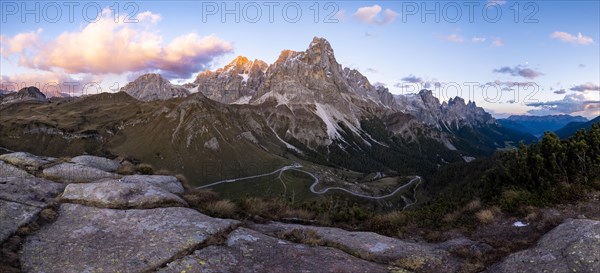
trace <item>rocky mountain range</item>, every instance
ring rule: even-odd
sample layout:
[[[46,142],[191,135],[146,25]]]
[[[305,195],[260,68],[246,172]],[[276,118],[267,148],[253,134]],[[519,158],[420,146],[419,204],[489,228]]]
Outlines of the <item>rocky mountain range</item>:
[[[31,115],[31,108],[23,104],[12,104],[1,108],[0,146],[57,156],[64,156],[83,153],[100,154],[125,154],[163,167],[177,170],[204,182],[209,174],[213,180],[236,177],[227,171],[209,173],[193,166],[200,164],[225,164],[236,170],[255,165],[256,159],[265,162],[256,172],[287,162],[293,156],[312,164],[369,173],[382,171],[410,175],[430,172],[442,165],[493,153],[496,149],[535,139],[531,136],[502,127],[487,113],[474,103],[455,98],[441,104],[427,89],[413,95],[393,96],[385,87],[375,87],[360,72],[342,67],[337,61],[331,45],[324,38],[314,38],[307,50],[299,52],[284,50],[273,64],[239,57],[223,68],[200,73],[194,82],[181,86],[172,84],[158,74],[145,74],[122,88],[120,93],[95,95],[72,99],[55,104],[34,106],[34,110],[46,115]]]
[[[395,128],[394,134],[407,138],[416,138],[416,132],[423,125],[442,131],[459,130],[463,127],[498,126],[496,122],[491,116],[473,102],[466,103],[463,99],[458,97],[443,103],[433,96],[431,91],[425,90],[416,95],[396,96],[392,95],[387,88],[381,86],[375,87],[359,71],[343,67],[336,61],[334,51],[327,40],[315,37],[306,51],[298,52],[285,49],[273,64],[268,65],[260,60],[251,61],[247,58],[240,56],[224,67],[213,71],[204,71],[199,74],[194,82],[186,85],[189,90],[202,93],[208,98],[226,104],[246,104],[250,105],[275,104],[268,112],[270,126],[276,131],[286,128],[285,138],[292,137],[312,148],[329,144],[341,139],[342,127],[352,132],[364,142],[368,142],[361,133],[360,121],[369,116],[390,120],[393,115],[407,114],[403,126],[388,124],[388,129]],[[146,88],[145,93],[163,93],[158,89]],[[442,143],[449,143],[451,136],[441,136]],[[326,128],[313,128],[312,124],[324,124]],[[143,86],[145,80],[144,76],[135,81]],[[298,122],[284,123],[282,119],[294,119]],[[159,95],[145,95],[155,97]]]
[[[553,132],[563,127],[572,122],[588,122],[587,118],[581,116],[559,115],[536,116],[518,115],[512,115],[505,119],[500,119],[499,123],[506,127],[521,131],[526,132],[538,137],[544,134],[545,131]]]

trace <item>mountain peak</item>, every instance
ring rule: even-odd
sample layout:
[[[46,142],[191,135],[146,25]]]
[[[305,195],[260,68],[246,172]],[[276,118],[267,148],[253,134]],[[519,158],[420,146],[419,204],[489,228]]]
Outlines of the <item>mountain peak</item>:
[[[190,93],[186,88],[172,84],[160,74],[153,73],[149,73],[140,76],[134,81],[129,83],[119,90],[126,93],[139,100],[144,101],[165,100],[177,97],[187,97]]]
[[[6,95],[0,98],[0,104],[5,104],[19,102],[27,101],[42,102],[48,101],[46,97],[37,87],[31,86],[20,89],[18,92],[13,92]]]
[[[237,56],[237,57],[224,67],[223,66],[223,70],[227,71],[232,70],[237,70],[245,68],[249,64],[252,62],[246,57],[244,56]]]
[[[324,38],[318,37],[314,37],[309,47],[309,50],[314,48],[318,48],[322,50],[329,51],[333,51],[333,50],[330,43]]]

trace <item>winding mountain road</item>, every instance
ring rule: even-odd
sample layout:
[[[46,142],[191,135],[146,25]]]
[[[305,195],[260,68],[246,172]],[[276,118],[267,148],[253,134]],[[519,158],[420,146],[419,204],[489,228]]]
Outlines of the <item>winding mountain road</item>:
[[[393,196],[401,190],[415,183],[415,181],[418,181],[417,186],[421,183],[422,179],[420,176],[417,176],[409,181],[409,182],[397,188],[392,192],[388,194],[380,196],[371,196],[363,194],[353,192],[344,188],[338,187],[330,187],[322,189],[318,191],[314,189],[318,184],[320,182],[318,177],[311,173],[300,169],[304,166],[297,163],[293,163],[295,164],[288,165],[268,173],[257,175],[233,179],[229,179],[220,181],[197,187],[197,189],[201,189],[206,188],[225,183],[232,183],[244,180],[253,179],[277,174],[278,172],[281,177],[282,173],[286,171],[295,171],[304,173],[312,177],[314,181],[310,187],[310,191],[315,194],[324,194],[331,190],[342,191],[352,195],[358,197],[374,200],[378,200],[388,198]],[[408,204],[406,207],[413,204],[417,202],[416,197],[415,200],[412,204]]]

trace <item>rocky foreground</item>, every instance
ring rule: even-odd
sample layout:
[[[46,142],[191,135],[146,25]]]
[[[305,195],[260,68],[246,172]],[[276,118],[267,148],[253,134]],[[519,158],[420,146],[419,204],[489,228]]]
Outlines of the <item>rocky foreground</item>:
[[[489,254],[492,248],[486,244],[461,238],[435,244],[409,242],[369,232],[351,232],[336,228],[309,226],[274,222],[261,224],[210,217],[190,208],[182,196],[186,190],[176,177],[160,175],[118,174],[121,162],[104,158],[84,155],[69,159],[38,157],[24,152],[0,155],[0,272],[265,272],[469,272],[468,258]],[[511,255],[490,268],[488,272],[600,272],[600,222],[591,220],[567,220],[547,234],[532,248]]]

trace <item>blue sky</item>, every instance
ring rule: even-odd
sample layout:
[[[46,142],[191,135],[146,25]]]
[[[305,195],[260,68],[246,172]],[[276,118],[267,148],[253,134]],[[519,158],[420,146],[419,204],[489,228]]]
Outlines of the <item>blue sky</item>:
[[[81,2],[73,8],[73,16],[69,19],[69,7],[58,1],[56,6],[45,6],[46,2],[2,2],[0,35],[2,44],[1,75],[3,84],[15,82],[21,83],[50,82],[100,82],[103,92],[121,85],[144,72],[160,72],[176,83],[188,81],[200,70],[220,68],[238,55],[273,63],[282,49],[305,50],[315,35],[330,40],[340,64],[360,70],[373,83],[385,84],[394,94],[413,92],[428,85],[442,100],[458,95],[475,101],[498,117],[514,114],[579,114],[591,117],[600,115],[598,86],[600,82],[600,1],[481,1],[477,2],[415,1],[303,1],[273,3],[273,16],[269,17],[269,4],[264,2],[222,1],[204,2],[182,1],[146,1],[127,6],[125,2]],[[95,18],[97,6],[105,10],[99,22],[88,22],[83,14],[86,5],[88,18]],[[23,15],[23,6],[38,13],[41,19],[37,23],[33,14]],[[235,10],[240,22],[235,21],[235,14],[227,14],[223,20],[223,8]],[[137,23],[122,23],[128,13],[135,19],[139,19]],[[295,22],[296,10],[303,12]],[[62,16],[56,17],[56,9],[61,9]],[[256,17],[256,10],[260,10],[262,16]],[[114,24],[115,13],[120,24]],[[433,12],[424,15],[424,8]],[[469,85],[476,86],[469,93]],[[287,6],[287,18],[283,13]],[[536,85],[523,86],[528,82]]]

